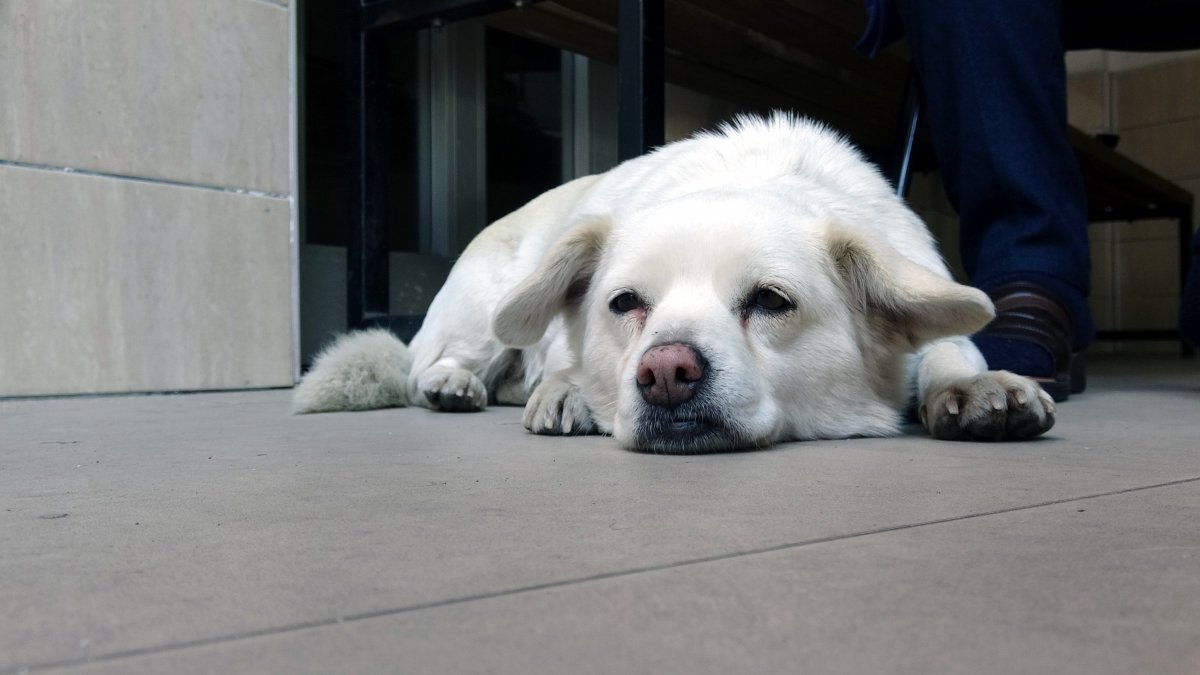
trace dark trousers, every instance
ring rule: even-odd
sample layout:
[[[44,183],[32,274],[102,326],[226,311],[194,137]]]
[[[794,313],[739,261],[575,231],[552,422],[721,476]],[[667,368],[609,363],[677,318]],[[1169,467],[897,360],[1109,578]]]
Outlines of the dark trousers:
[[[1085,197],[1079,170],[1067,137],[1064,53],[1060,35],[1061,6],[1053,0],[895,0],[895,10],[910,43],[923,97],[923,105],[947,192],[961,219],[961,258],[972,285],[985,289],[1016,279],[1038,282],[1065,304],[1074,317],[1077,351],[1089,344],[1094,331],[1087,302],[1090,280],[1090,264]]]

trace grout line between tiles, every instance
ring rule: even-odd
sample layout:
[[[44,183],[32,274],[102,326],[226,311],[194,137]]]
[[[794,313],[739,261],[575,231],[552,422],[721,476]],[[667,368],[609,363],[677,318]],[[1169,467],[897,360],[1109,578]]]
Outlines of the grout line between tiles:
[[[281,193],[193,183],[168,179],[153,178],[67,167],[47,165],[10,160],[0,159],[0,167],[7,167],[58,174],[102,178],[162,186],[201,190],[281,200],[289,199],[288,195]]]
[[[0,674],[31,675],[36,672],[114,661],[250,639],[279,635],[311,629],[320,628],[450,606],[584,584],[594,582],[801,548],[814,545],[857,539],[869,536],[958,522],[1143,491],[1180,486],[1200,482],[1200,476],[1031,504],[913,523],[878,528],[729,553],[560,580],[400,607],[243,632],[230,635],[209,637],[157,646],[125,650],[84,658],[24,666]]]

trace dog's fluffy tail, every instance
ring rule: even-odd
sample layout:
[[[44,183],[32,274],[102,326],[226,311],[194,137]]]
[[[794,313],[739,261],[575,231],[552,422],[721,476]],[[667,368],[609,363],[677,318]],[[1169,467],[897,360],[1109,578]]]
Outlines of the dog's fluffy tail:
[[[384,328],[344,334],[319,354],[312,367],[304,376],[294,390],[292,410],[295,414],[322,412],[363,410],[406,406],[408,401],[406,380],[412,365],[412,357],[408,348],[389,331]]]

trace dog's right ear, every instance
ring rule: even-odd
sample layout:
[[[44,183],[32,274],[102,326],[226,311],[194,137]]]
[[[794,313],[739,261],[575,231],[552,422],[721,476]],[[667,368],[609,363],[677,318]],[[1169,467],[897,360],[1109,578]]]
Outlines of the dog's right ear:
[[[500,341],[512,347],[522,347],[534,344],[542,338],[551,320],[571,303],[579,300],[585,292],[609,237],[612,223],[606,218],[597,218],[577,224],[559,238],[544,255],[536,270],[506,295],[498,305],[492,321],[493,332]]]

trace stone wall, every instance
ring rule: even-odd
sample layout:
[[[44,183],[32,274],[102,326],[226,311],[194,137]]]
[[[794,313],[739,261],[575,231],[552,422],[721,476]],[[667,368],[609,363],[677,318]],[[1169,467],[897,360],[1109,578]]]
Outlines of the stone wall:
[[[196,390],[291,385],[295,374],[293,163],[293,7],[288,0],[210,0],[202,2],[59,0],[6,0],[0,3],[0,296],[0,396],[145,391]]]

